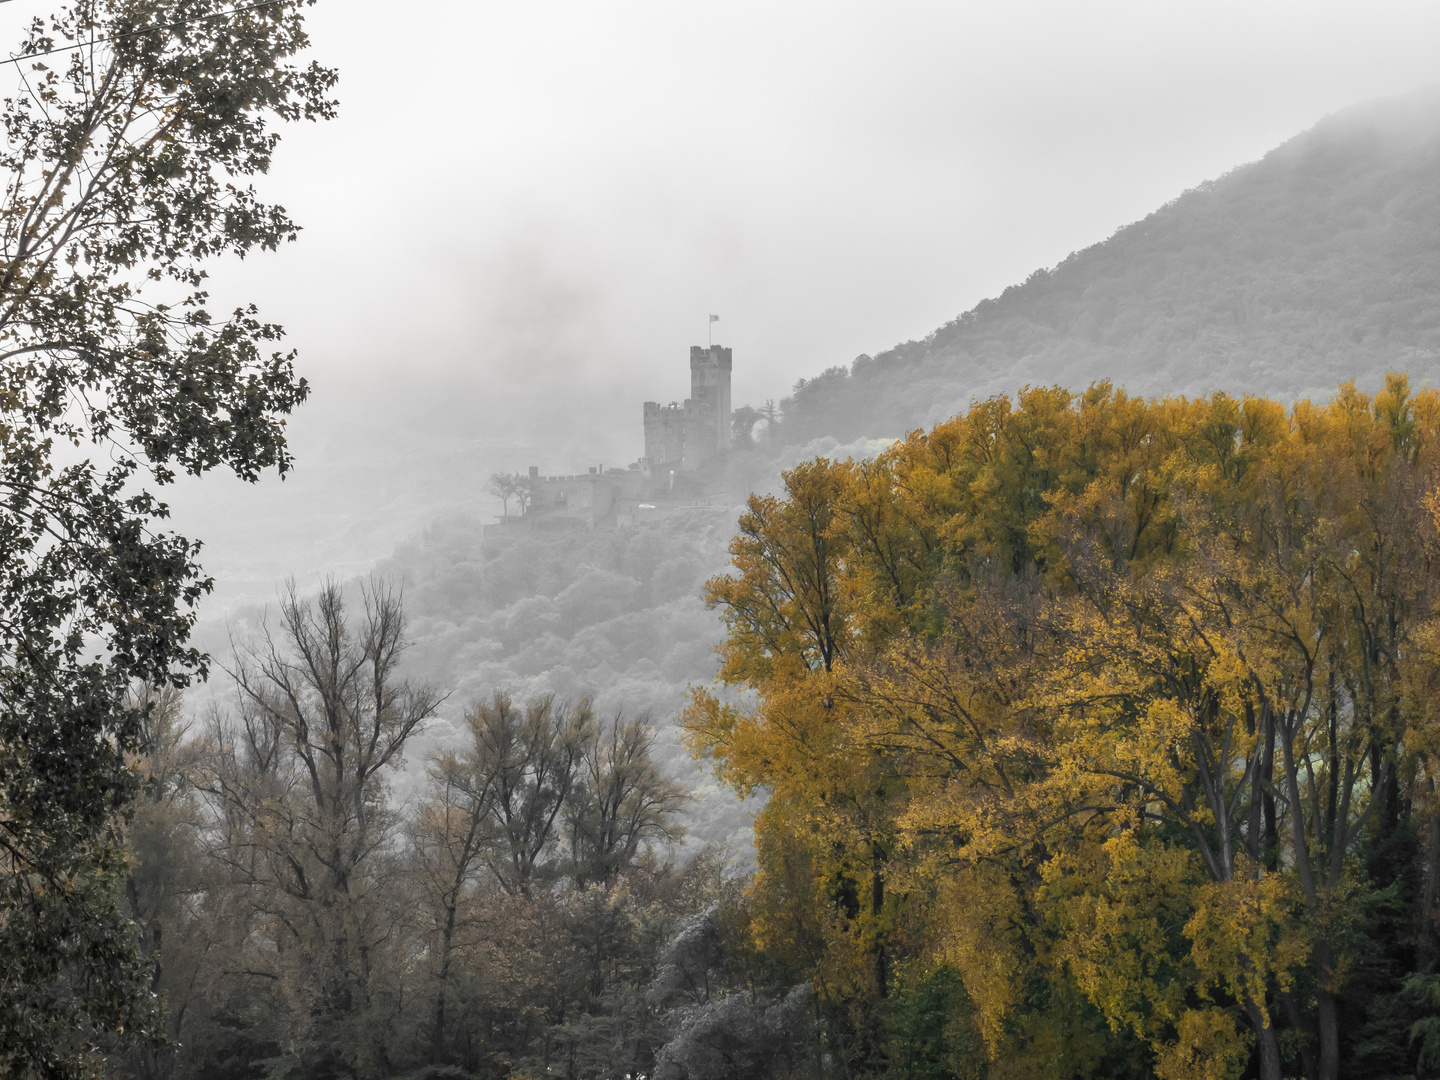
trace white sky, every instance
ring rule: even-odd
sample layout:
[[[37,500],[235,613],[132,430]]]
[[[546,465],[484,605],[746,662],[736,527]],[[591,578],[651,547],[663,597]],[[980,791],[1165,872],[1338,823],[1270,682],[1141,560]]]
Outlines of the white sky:
[[[1187,188],[1256,157],[1336,108],[1439,80],[1440,6],[1432,2],[1301,3],[1225,2],[756,3],[422,2],[394,3],[322,0],[312,19],[317,55],[341,68],[342,120],[290,135],[271,189],[308,227],[294,251],[258,262],[248,285],[292,331],[319,383],[363,374],[384,381],[452,379],[473,396],[477,423],[492,398],[528,403],[525,389],[572,381],[638,415],[640,398],[684,396],[687,346],[703,339],[708,311],[721,314],[716,339],[736,347],[735,402],[782,396],[797,378],[926,333],[986,296],[1143,215]]]
[[[238,495],[220,482],[189,520],[210,540],[220,573],[250,557],[252,577],[357,565],[434,508],[455,505],[453,477],[536,463],[549,473],[631,461],[641,453],[640,401],[685,396],[688,346],[705,340],[707,313],[718,312],[717,341],[735,347],[735,404],[782,397],[798,378],[917,336],[1205,180],[1252,159],[1342,106],[1439,81],[1440,5],[1431,0],[1335,2],[1049,0],[1045,2],[617,2],[525,0],[321,0],[311,19],[317,57],[341,69],[339,121],[289,131],[265,191],[307,226],[298,245],[216,274],[219,300],[256,299],[267,318],[286,324],[318,393],[291,427],[302,458],[297,480]],[[323,545],[298,526],[264,527],[271,540],[238,537],[326,501],[324,516],[344,517]],[[431,484],[430,500],[376,499],[374,475],[385,468],[403,496]],[[2,9],[5,27],[48,0],[18,0]],[[390,517],[382,536],[358,519]]]

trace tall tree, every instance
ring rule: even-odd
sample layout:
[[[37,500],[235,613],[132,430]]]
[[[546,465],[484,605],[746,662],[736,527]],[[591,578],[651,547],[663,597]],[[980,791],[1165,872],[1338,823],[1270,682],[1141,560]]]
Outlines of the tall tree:
[[[452,994],[451,979],[457,929],[468,890],[496,840],[491,820],[497,776],[487,769],[473,746],[462,754],[446,751],[435,756],[429,768],[430,794],[411,823],[416,873],[430,918],[424,928],[431,940],[429,948],[434,970],[434,1001],[430,1037],[430,1063],[441,1065],[446,1054],[447,1015]]]
[[[510,499],[515,498],[522,516],[532,499],[533,488],[529,477],[524,473],[493,473],[486,484],[486,491],[494,497],[501,499],[504,515],[508,517],[508,506]]]
[[[196,932],[209,928],[199,919],[192,898],[203,891],[199,815],[192,786],[197,744],[187,738],[188,726],[183,720],[183,696],[173,687],[156,688],[140,687],[132,700],[146,715],[140,740],[139,770],[144,780],[143,792],[125,826],[125,845],[130,864],[125,883],[126,912],[140,931],[143,955],[151,967],[150,988],[167,996],[167,1035],[178,1042],[186,1014],[194,1003],[193,987],[197,980],[196,957],[207,951],[203,944],[197,949]],[[132,1049],[135,1072],[143,1080],[160,1080],[168,1074],[166,1059],[146,1040]]]
[[[587,701],[568,707],[545,695],[520,706],[502,692],[466,712],[470,738],[462,749],[432,759],[427,796],[411,825],[414,842],[412,871],[425,907],[420,925],[432,990],[428,1032],[430,1061],[477,1066],[476,1027],[511,1027],[483,1052],[497,1060],[529,1048],[547,1068],[561,1052],[583,1076],[620,1067],[641,1072],[654,1034],[652,1019],[641,1001],[656,949],[690,878],[704,871],[705,859],[680,872],[662,854],[681,832],[675,817],[687,798],[649,756],[655,735],[643,717],[597,722]],[[607,1064],[581,1067],[575,1061],[595,1054]]]
[[[850,738],[849,700],[839,693],[842,675],[862,629],[846,505],[857,472],[851,464],[814,461],[784,473],[786,498],[752,496],[730,549],[736,574],[707,581],[706,599],[721,610],[730,634],[722,648],[721,681],[759,691],[751,709],[739,708],[700,692],[685,718],[690,745],[713,759],[721,776],[747,794],[763,786],[772,794],[757,830],[760,891],[758,933],[773,950],[813,947],[820,1000],[833,1010],[835,1043],[850,1069],[880,1068],[878,1020],[889,982],[886,854],[894,836],[886,792],[893,778],[888,762]],[[792,878],[800,864],[811,879],[807,887],[794,888]]]
[[[264,763],[237,758],[232,737],[222,730],[210,790],[247,823],[247,846],[254,850],[255,895],[277,949],[275,962],[288,953],[292,967],[274,973],[292,985],[297,1027],[303,1019],[316,1030],[312,1052],[322,1060],[360,1060],[376,1045],[355,1027],[369,1005],[377,953],[403,915],[381,899],[386,849],[396,824],[387,800],[386,774],[400,763],[406,744],[443,700],[435,691],[402,679],[397,668],[406,646],[401,598],[386,586],[374,583],[362,588],[363,618],[350,621],[340,586],[330,582],[313,601],[300,598],[292,588],[281,603],[279,639],[266,629],[259,644],[241,651],[234,670],[245,741]]]
[[[478,703],[466,717],[475,744],[471,764],[477,779],[484,777],[491,791],[489,811],[496,840],[488,855],[488,865],[497,880],[509,894],[529,897],[538,878],[546,871],[545,858],[559,841],[563,812],[578,779],[586,747],[594,739],[594,713],[588,699],[570,706],[547,695],[532,700],[522,709],[514,704],[508,694],[497,692],[490,703]]]
[[[204,671],[204,659],[186,644],[196,602],[209,586],[196,561],[198,545],[163,530],[164,505],[153,492],[181,472],[200,474],[222,466],[251,481],[267,468],[289,469],[282,418],[307,395],[288,354],[264,352],[282,333],[248,308],[216,318],[202,289],[207,258],[274,248],[297,233],[285,210],[264,203],[247,179],[268,169],[277,144],[275,121],[328,118],[333,72],[292,62],[307,44],[302,15],[307,0],[235,6],[216,0],[80,0],[51,17],[32,20],[10,73],[17,83],[1,107],[3,198],[0,207],[0,683],[0,949],[9,966],[0,986],[0,1072],[16,1077],[76,1075],[85,1070],[103,1033],[145,1029],[149,979],[116,899],[123,872],[113,829],[140,782],[126,761],[140,740],[145,710],[124,700],[133,681],[181,686]]]

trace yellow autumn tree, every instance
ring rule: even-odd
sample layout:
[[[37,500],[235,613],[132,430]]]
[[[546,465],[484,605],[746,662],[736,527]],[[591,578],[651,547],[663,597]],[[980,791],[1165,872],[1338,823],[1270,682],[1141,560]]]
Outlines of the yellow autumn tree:
[[[1325,405],[1230,398],[1138,400],[1101,383],[1082,395],[1042,388],[986,402],[864,464],[814,462],[786,475],[786,499],[753,499],[733,548],[734,573],[708,585],[730,628],[721,674],[729,699],[699,694],[686,718],[693,746],[739,788],[771,796],[756,826],[762,868],[753,890],[761,932],[779,938],[804,925],[818,987],[869,1009],[866,1067],[883,1067],[887,964],[941,965],[958,973],[966,1014],[996,1075],[1112,1075],[1337,1077],[1359,982],[1383,983],[1401,1010],[1406,934],[1433,940],[1438,825],[1433,780],[1437,673],[1434,515],[1440,399],[1393,375],[1373,398],[1347,384]],[[877,956],[869,998],[834,974]],[[1409,883],[1402,852],[1425,847],[1425,888]],[[864,872],[874,891],[869,910],[846,895]],[[1390,951],[1383,979],[1365,952],[1383,939]]]

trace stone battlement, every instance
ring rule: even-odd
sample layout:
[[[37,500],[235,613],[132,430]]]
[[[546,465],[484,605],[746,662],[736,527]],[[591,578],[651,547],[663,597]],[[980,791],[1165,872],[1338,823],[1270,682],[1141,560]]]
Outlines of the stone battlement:
[[[683,403],[674,402],[663,406],[653,401],[645,402],[643,407],[645,454],[642,461],[654,475],[663,476],[675,472],[690,472],[727,451],[730,445],[732,349],[721,346],[692,346],[690,350],[691,394]]]
[[[706,471],[676,486],[681,475],[696,473],[723,456],[730,448],[732,411],[731,400],[732,349],[720,346],[692,347],[690,351],[691,395],[682,402],[643,402],[644,456],[623,471],[594,466],[585,474],[542,476],[536,466],[530,466],[523,512],[486,529],[486,536],[513,538],[524,531],[608,527],[627,515],[634,520],[658,511],[651,499],[693,498],[695,491],[706,483]]]

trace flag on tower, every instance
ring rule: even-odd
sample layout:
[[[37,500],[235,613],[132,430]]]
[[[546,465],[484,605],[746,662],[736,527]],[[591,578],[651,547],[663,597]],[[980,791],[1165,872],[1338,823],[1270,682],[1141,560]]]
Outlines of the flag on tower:
[[[720,317],[716,314],[709,314],[709,322],[712,323],[719,321]]]

